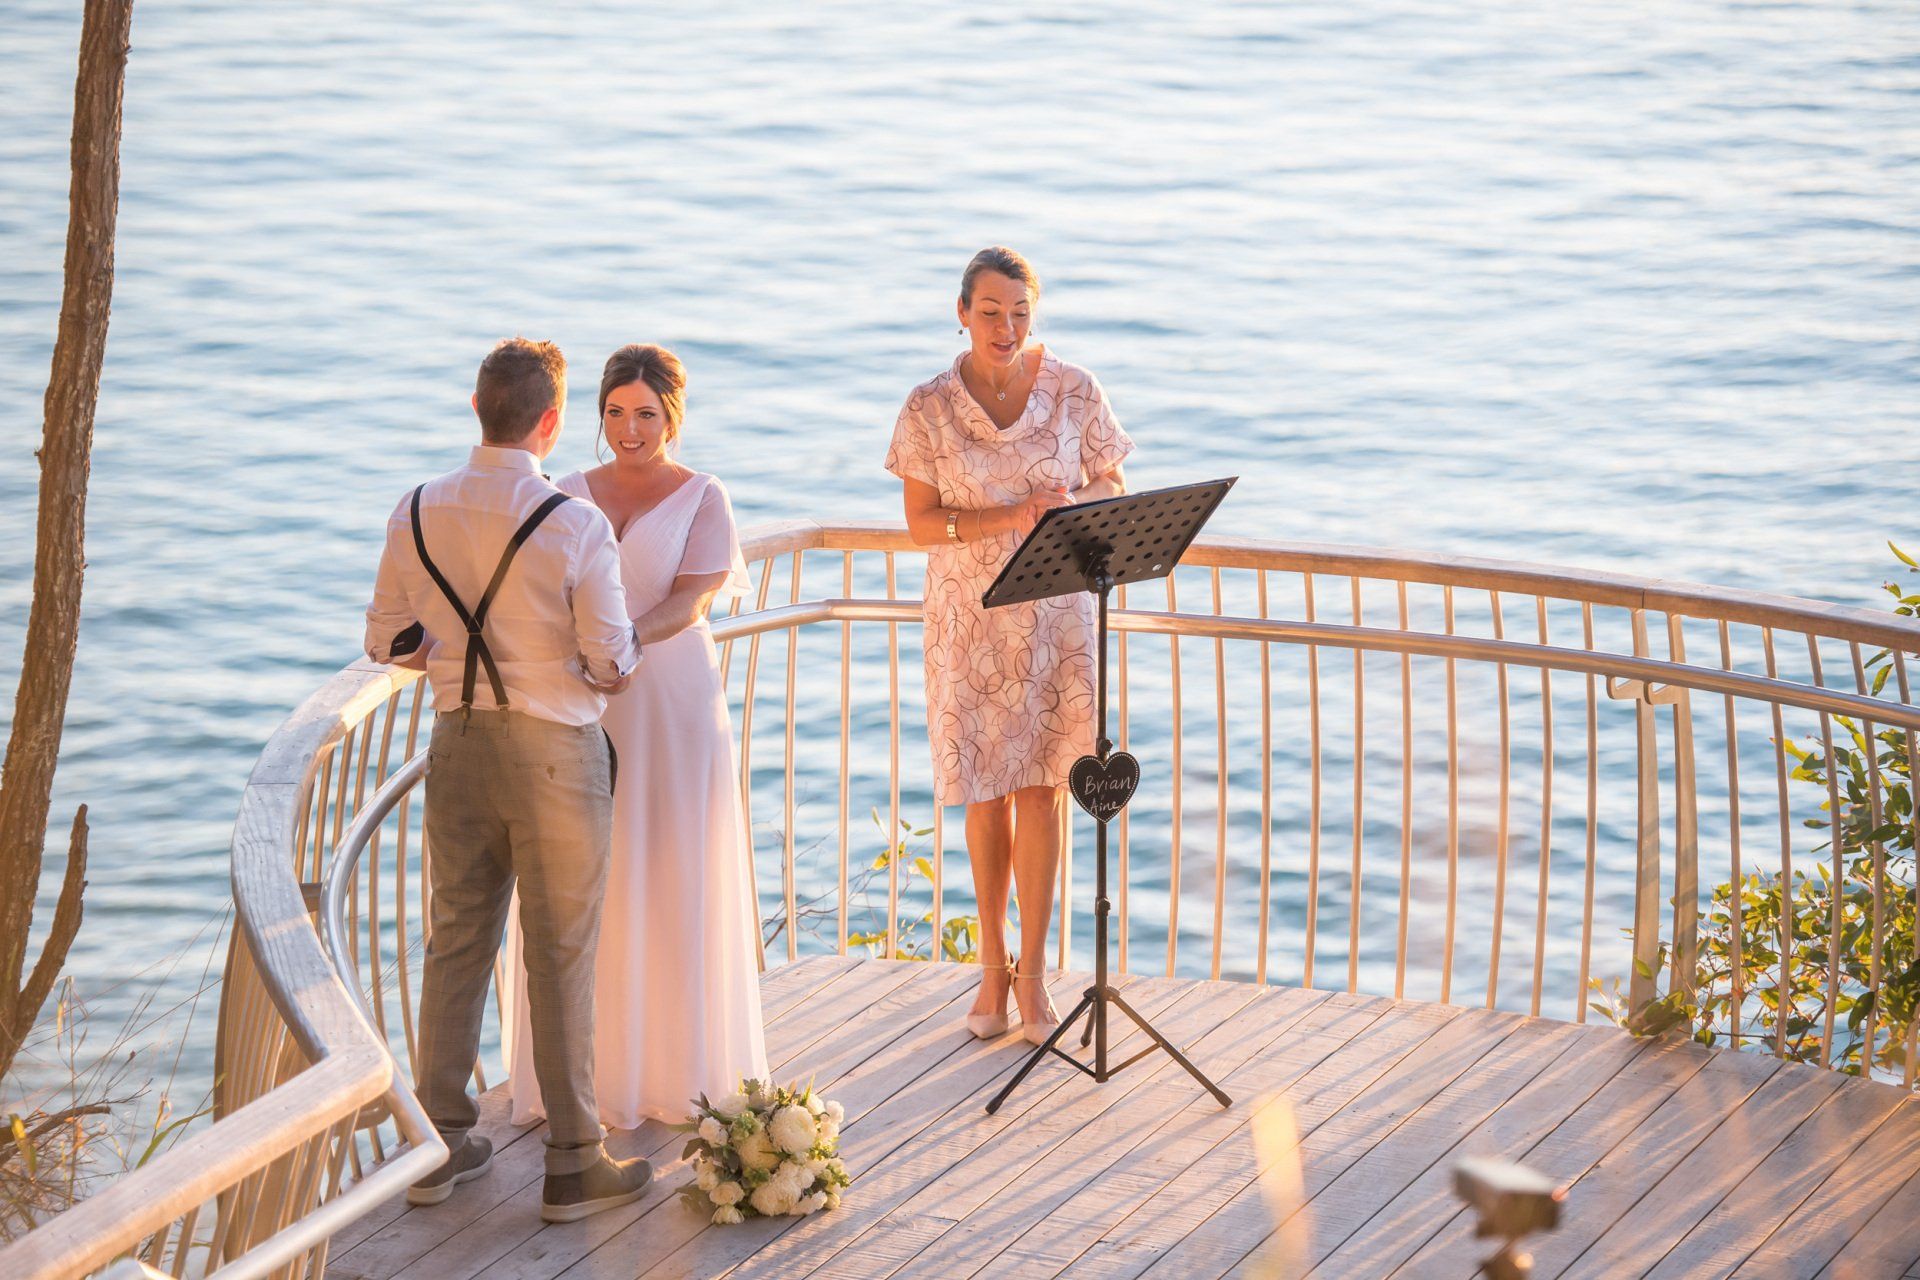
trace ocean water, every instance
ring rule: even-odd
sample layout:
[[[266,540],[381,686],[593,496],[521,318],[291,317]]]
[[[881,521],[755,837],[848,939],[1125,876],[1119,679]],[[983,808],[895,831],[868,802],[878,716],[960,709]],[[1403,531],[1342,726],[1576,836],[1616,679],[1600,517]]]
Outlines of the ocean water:
[[[227,843],[239,791],[260,744],[289,709],[354,654],[383,516],[401,491],[465,453],[472,369],[493,339],[517,332],[558,340],[588,385],[607,350],[634,339],[672,345],[692,372],[685,460],[726,479],[741,518],[897,516],[897,486],[879,465],[903,394],[955,355],[951,299],[967,256],[993,241],[1020,247],[1043,274],[1042,338],[1097,373],[1137,442],[1136,484],[1241,475],[1215,531],[1550,561],[1871,604],[1892,567],[1887,538],[1920,540],[1912,498],[1920,438],[1920,16],[1910,3],[1471,4],[1453,0],[1353,0],[1339,4],[1044,5],[911,16],[884,4],[665,6],[142,4],[128,71],[117,281],[90,495],[86,612],[56,798],[56,830],[80,800],[93,806],[93,872],[71,974],[104,1021],[174,1009],[196,986],[227,900]],[[11,689],[30,592],[37,425],[59,300],[77,4],[13,0],[0,10],[0,414],[0,678]],[[185,1038],[184,1074],[203,1079],[211,1057],[211,1006],[141,1032]],[[576,409],[556,467],[591,459],[591,412]]]

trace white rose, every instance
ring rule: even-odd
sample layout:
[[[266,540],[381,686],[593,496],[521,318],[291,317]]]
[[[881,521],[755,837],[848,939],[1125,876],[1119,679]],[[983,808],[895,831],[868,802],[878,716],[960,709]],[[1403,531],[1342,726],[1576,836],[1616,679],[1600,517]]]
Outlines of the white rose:
[[[824,1104],[825,1114],[830,1118],[834,1125],[838,1126],[844,1123],[845,1115],[843,1106],[838,1101],[829,1101]]]
[[[816,1139],[820,1145],[832,1148],[838,1141],[840,1125],[829,1114],[821,1120],[816,1130]]]
[[[725,1142],[727,1135],[727,1128],[713,1117],[709,1116],[702,1119],[698,1128],[698,1135],[700,1139],[712,1145],[720,1145]]]
[[[742,1212],[737,1208],[729,1205],[717,1208],[712,1217],[712,1222],[717,1225],[729,1225],[741,1223],[744,1219]]]
[[[780,1216],[789,1212],[793,1206],[793,1197],[779,1180],[773,1180],[756,1189],[751,1196],[751,1204],[756,1211],[768,1217]]]
[[[811,1115],[817,1117],[822,1114],[825,1108],[816,1095],[809,1093],[805,1099],[804,1104]]]
[[[830,1189],[823,1193],[824,1199],[823,1207],[827,1210],[833,1210],[838,1208],[841,1202],[841,1197],[838,1191],[834,1189]]]
[[[803,1154],[812,1148],[816,1139],[816,1126],[813,1118],[803,1106],[789,1105],[776,1112],[772,1118],[769,1128],[773,1141],[780,1149],[795,1155]]]
[[[696,1175],[696,1184],[701,1191],[711,1193],[719,1183],[719,1175],[712,1163],[703,1161],[699,1164]]]
[[[728,1120],[734,1120],[748,1109],[749,1103],[745,1095],[734,1091],[713,1104],[713,1110]]]
[[[798,1205],[798,1210],[803,1216],[812,1214],[825,1207],[827,1198],[823,1192],[815,1192],[801,1199]]]
[[[756,1131],[737,1143],[735,1148],[744,1168],[755,1170],[772,1170],[780,1163],[780,1157],[764,1131]]]
[[[828,1161],[823,1158],[811,1158],[806,1161],[804,1166],[810,1178],[817,1178],[828,1170]]]
[[[738,1182],[726,1181],[717,1184],[710,1192],[710,1197],[715,1204],[723,1207],[737,1205],[745,1196],[745,1191]]]

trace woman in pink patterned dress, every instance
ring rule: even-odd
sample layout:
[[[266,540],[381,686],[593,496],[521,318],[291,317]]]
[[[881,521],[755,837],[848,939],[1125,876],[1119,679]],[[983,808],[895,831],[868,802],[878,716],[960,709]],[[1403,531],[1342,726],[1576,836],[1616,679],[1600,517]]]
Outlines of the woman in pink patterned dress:
[[[966,835],[981,923],[982,982],[967,1025],[979,1037],[1004,1034],[1009,986],[1019,1005],[1025,1038],[1039,1044],[1058,1021],[1045,987],[1045,954],[1067,818],[1065,782],[1074,760],[1093,751],[1095,655],[1091,597],[1080,595],[984,610],[980,599],[1023,538],[1047,509],[1125,492],[1121,463],[1133,449],[1093,375],[1028,342],[1040,282],[1024,257],[996,246],[976,254],[964,272],[956,312],[970,345],[947,371],[913,389],[897,421],[885,467],[902,480],[909,536],[929,553],[924,616],[926,688],[937,803],[967,805]],[[1004,930],[1011,888],[1020,902],[1021,950],[1010,960]]]

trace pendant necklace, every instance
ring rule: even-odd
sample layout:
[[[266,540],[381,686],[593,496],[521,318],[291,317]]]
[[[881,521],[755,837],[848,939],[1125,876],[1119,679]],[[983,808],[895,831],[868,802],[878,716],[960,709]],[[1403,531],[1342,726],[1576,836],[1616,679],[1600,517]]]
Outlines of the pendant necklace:
[[[997,401],[1002,402],[1006,400],[1007,390],[1019,377],[1021,372],[1019,358],[1017,358],[1011,375],[1005,384],[995,388],[990,377],[986,379],[987,385],[994,390]]]

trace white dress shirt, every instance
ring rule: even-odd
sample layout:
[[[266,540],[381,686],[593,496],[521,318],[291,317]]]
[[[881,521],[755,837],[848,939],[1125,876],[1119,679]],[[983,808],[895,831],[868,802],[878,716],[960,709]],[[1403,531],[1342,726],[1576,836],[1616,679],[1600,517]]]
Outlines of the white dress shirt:
[[[613,531],[605,516],[591,503],[573,499],[557,507],[521,546],[492,602],[482,630],[513,710],[564,724],[595,724],[605,708],[605,696],[588,681],[611,683],[637,666],[640,651],[627,610]],[[534,510],[558,491],[539,471],[536,457],[526,450],[475,446],[466,465],[426,483],[421,496],[421,522],[428,554],[469,612],[476,608],[511,536]],[[426,671],[437,713],[460,708],[466,644],[466,628],[422,565],[412,537],[409,491],[390,517],[372,599],[366,613],[365,651],[374,662],[394,661],[394,639],[417,621],[425,630]],[[474,706],[488,710],[498,705],[481,663],[474,690]]]

